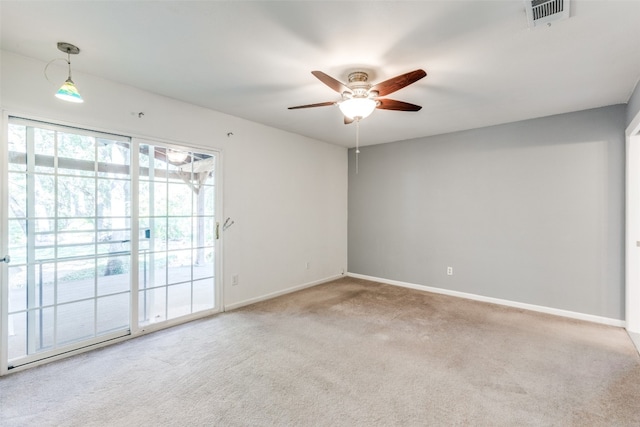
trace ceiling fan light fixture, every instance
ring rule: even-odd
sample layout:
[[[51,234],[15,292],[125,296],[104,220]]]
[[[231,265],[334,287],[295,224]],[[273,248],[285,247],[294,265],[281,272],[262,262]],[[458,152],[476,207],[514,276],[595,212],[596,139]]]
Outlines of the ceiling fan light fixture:
[[[173,163],[182,163],[187,159],[188,155],[188,153],[183,151],[170,149],[166,149],[166,156],[169,161]]]
[[[346,99],[338,104],[341,111],[344,115],[350,119],[357,119],[355,118],[363,119],[369,116],[373,112],[377,105],[377,103],[374,99],[368,98],[354,98]]]

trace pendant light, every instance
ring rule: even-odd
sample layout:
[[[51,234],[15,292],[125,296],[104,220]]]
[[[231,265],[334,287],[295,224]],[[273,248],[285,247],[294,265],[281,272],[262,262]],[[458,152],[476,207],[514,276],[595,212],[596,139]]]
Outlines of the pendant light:
[[[55,95],[59,99],[70,102],[79,103],[84,102],[71,78],[71,71],[70,54],[77,54],[80,52],[79,48],[71,44],[63,42],[58,42],[57,47],[60,51],[67,53],[68,75],[67,79],[60,88]]]

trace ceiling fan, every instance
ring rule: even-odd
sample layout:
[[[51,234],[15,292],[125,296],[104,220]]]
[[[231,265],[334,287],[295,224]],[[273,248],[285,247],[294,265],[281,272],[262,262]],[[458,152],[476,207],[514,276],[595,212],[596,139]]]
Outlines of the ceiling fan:
[[[338,105],[345,117],[343,123],[348,124],[366,117],[372,113],[374,109],[381,109],[401,111],[419,111],[422,107],[417,105],[392,99],[382,98],[411,84],[421,79],[427,75],[424,70],[419,69],[395,77],[374,85],[368,82],[368,74],[363,71],[357,71],[350,73],[348,77],[349,83],[345,84],[320,71],[312,71],[313,75],[330,88],[341,94],[341,99],[337,101],[332,101],[289,107],[289,109],[297,109]]]

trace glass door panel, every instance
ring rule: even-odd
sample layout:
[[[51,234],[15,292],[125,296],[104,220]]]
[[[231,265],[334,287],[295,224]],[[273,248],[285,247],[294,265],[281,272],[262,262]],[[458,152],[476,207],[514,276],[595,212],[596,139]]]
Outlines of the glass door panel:
[[[139,224],[141,257],[140,261],[138,311],[141,326],[169,320],[216,308],[215,273],[216,218],[215,213],[215,172],[217,159],[215,155],[207,153],[179,150],[149,144],[140,146]]]
[[[130,142],[125,138],[11,118],[9,123],[8,170],[8,246],[12,261],[8,269],[8,365],[17,365],[83,346],[87,342],[112,333],[129,334],[131,223],[130,200]]]

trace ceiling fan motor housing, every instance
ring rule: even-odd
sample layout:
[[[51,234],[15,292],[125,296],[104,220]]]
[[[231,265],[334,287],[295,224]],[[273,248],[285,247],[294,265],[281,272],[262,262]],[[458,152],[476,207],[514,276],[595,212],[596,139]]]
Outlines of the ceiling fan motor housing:
[[[348,77],[349,83],[360,82],[367,82],[368,80],[368,74],[365,72],[360,71],[357,71],[350,73]]]
[[[348,87],[351,89],[352,93],[349,97],[360,98],[374,97],[377,96],[377,91],[373,96],[369,93],[369,89],[373,86],[368,82],[368,73],[360,71],[356,71],[349,74],[348,79]]]

